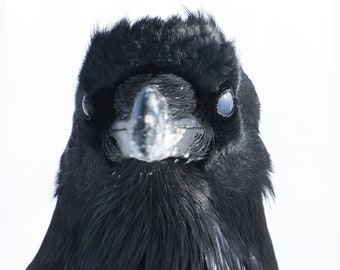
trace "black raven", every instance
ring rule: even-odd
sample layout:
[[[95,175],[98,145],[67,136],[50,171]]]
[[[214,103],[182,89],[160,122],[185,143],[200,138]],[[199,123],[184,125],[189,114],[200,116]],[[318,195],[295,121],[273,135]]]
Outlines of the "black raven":
[[[259,135],[259,101],[252,82],[243,71],[238,60],[232,43],[227,41],[211,16],[191,12],[186,18],[175,16],[165,19],[146,17],[132,23],[124,18],[111,28],[96,32],[93,36],[79,76],[72,132],[66,148],[61,158],[56,190],[57,204],[48,231],[36,256],[27,269],[31,270],[50,269],[62,270],[141,269],[188,269],[273,270],[278,269],[264,214],[263,197],[274,192],[269,178],[271,166],[270,158]]]

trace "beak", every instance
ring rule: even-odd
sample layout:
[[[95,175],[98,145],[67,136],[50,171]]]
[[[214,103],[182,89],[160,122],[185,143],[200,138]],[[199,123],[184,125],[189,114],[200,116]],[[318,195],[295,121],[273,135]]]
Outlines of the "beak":
[[[168,105],[166,99],[155,86],[146,86],[138,93],[132,108],[129,120],[117,120],[113,123],[112,130],[112,135],[115,139],[119,147],[123,157],[128,158],[135,158],[144,161],[149,162],[162,160],[169,157],[178,157],[189,158],[191,146],[202,131],[202,127],[193,116],[188,116],[187,118],[175,119],[169,113]]]

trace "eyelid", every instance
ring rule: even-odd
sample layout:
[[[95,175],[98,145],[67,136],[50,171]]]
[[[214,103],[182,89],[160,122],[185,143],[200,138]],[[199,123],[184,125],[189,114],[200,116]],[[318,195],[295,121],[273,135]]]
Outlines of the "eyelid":
[[[219,98],[217,103],[216,107],[218,114],[224,117],[229,117],[233,114],[235,102],[234,101],[234,97],[233,93],[231,89],[228,89],[222,93]]]
[[[85,93],[82,99],[82,109],[85,115],[90,119],[94,114],[95,113],[94,104],[93,98],[90,95],[86,94]]]

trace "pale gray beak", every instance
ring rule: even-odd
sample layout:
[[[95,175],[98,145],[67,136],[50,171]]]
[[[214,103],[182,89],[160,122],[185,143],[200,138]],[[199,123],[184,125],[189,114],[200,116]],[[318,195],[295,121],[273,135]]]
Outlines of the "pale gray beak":
[[[121,120],[117,119],[112,126],[112,135],[116,141],[124,158],[134,158],[148,162],[163,160],[169,157],[178,157],[189,158],[191,147],[195,139],[199,138],[202,132],[202,128],[194,116],[178,119],[173,119],[169,112],[166,98],[160,92],[156,86],[145,86],[137,95],[130,116],[129,120]]]

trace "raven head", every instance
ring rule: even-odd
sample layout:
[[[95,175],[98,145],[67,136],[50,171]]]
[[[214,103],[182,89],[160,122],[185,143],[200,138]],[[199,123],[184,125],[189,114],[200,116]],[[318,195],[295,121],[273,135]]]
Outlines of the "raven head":
[[[77,108],[74,122],[87,122],[78,125],[88,126],[86,144],[89,140],[98,146],[97,151],[104,151],[109,160],[116,163],[131,158],[147,162],[155,162],[169,159],[190,162],[206,159],[216,149],[220,150],[240,136],[240,116],[237,112],[238,94],[242,72],[235,54],[233,45],[225,39],[212,18],[205,18],[201,15],[191,14],[185,22],[176,16],[164,21],[158,19],[145,18],[131,25],[124,19],[111,30],[98,33],[94,36],[79,77],[80,82],[77,94]],[[255,108],[255,115],[249,116],[257,123],[258,113]],[[258,107],[258,102],[254,94],[253,98]]]

